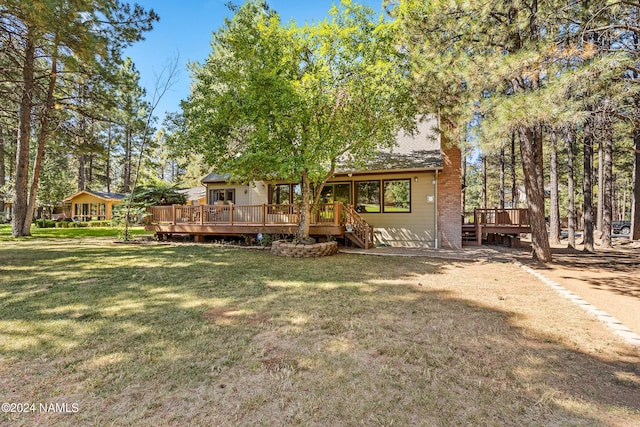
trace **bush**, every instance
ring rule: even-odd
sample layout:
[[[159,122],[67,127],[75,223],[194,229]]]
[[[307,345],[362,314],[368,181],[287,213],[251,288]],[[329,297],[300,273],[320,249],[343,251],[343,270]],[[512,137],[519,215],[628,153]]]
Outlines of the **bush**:
[[[35,223],[36,227],[41,228],[52,228],[56,227],[56,223],[54,221],[50,220],[45,220],[39,219],[35,221]]]
[[[110,227],[111,225],[111,221],[101,220],[96,220],[92,221],[89,221],[88,223],[88,227]]]

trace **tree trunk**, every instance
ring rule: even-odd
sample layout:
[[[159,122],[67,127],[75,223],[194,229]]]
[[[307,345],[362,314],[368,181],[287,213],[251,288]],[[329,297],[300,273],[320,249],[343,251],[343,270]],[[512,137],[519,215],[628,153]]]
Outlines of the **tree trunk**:
[[[596,230],[603,231],[603,223],[604,201],[604,197],[605,193],[604,188],[604,171],[603,167],[604,163],[603,158],[603,141],[601,140],[598,145],[598,184],[597,205]]]
[[[54,105],[54,91],[57,79],[57,56],[54,54],[52,58],[51,69],[44,108],[42,112],[36,152],[33,165],[32,176],[27,212],[28,218],[32,218],[36,209],[37,197],[37,191],[39,183],[40,174],[44,157],[46,141],[48,130],[50,117],[50,113]],[[30,224],[25,224],[23,231],[25,236],[29,234]]]
[[[3,188],[6,183],[5,174],[6,174],[5,161],[5,156],[4,133],[4,129],[0,123],[0,213],[4,213],[5,208],[5,204],[4,193]]]
[[[311,220],[311,208],[310,199],[311,193],[308,173],[305,169],[302,174],[301,185],[301,196],[302,198],[300,210],[300,220],[298,234],[298,240],[302,243],[307,241],[309,237],[310,224]]]
[[[504,147],[505,146],[501,145],[500,152],[500,157],[499,162],[500,160],[499,193],[499,205],[500,209],[505,209],[505,152]]]
[[[111,124],[109,124],[108,131],[108,137],[106,154],[105,171],[105,178],[106,182],[107,192],[111,192],[111,166],[110,161],[111,163]]]
[[[630,238],[633,240],[640,240],[640,130],[636,130],[634,134],[634,149],[635,147],[633,174],[633,181],[631,203],[631,218],[632,224]]]
[[[512,189],[511,187],[512,193],[512,208],[517,208],[517,190],[516,167],[516,159],[515,140],[516,140],[515,136],[515,132],[512,132],[511,141],[511,165]]]
[[[462,174],[461,181],[462,179],[461,192],[461,210],[464,216],[466,208],[466,183],[467,167],[466,150],[466,146],[462,151]]]
[[[127,129],[125,135],[124,171],[123,172],[123,192],[126,193],[130,192],[131,182],[132,152],[131,154],[132,146],[132,131],[129,129]]]
[[[575,182],[574,159],[575,135],[575,131],[572,125],[569,131],[568,139],[567,156],[568,178],[568,246],[575,249],[576,245],[575,237],[577,221],[576,222],[575,199]]]
[[[613,181],[612,159],[613,153],[613,139],[611,118],[607,109],[603,114],[603,136],[601,145],[604,145],[603,150],[604,157],[603,158],[603,209],[602,226],[601,230],[603,234],[602,239],[602,248],[612,248],[612,242],[611,234],[612,230],[612,221]]]
[[[31,32],[28,30],[26,39],[24,55],[24,63],[22,69],[22,90],[21,99],[19,107],[19,122],[16,153],[15,190],[12,224],[12,236],[15,237],[30,235],[30,231],[24,232],[30,228],[31,220],[28,216],[28,187],[30,136],[31,128],[32,97],[34,88],[34,74],[35,48]]]
[[[627,219],[626,218],[626,213],[627,197],[628,185],[628,181],[625,180],[625,182],[621,203],[619,210],[619,216],[618,220],[622,221]]]
[[[519,127],[520,147],[524,176],[524,181],[528,203],[529,217],[532,230],[532,241],[533,257],[543,262],[551,262],[551,252],[545,222],[544,189],[542,171],[542,141],[539,129],[528,127]]]
[[[591,119],[589,119],[585,125],[584,131],[583,152],[584,161],[583,180],[583,194],[584,198],[583,205],[583,212],[584,224],[583,237],[584,251],[593,252],[594,248],[593,205],[593,188],[593,139]]]
[[[78,158],[78,191],[82,191],[86,189],[85,178],[85,156],[84,154],[80,154]]]
[[[550,161],[550,210],[549,221],[550,231],[549,236],[550,244],[560,245],[560,216],[559,207],[558,174],[557,145],[557,139],[555,130],[551,132]]]
[[[481,204],[483,209],[487,209],[487,160],[486,155],[483,154],[481,164],[482,185],[481,194]]]

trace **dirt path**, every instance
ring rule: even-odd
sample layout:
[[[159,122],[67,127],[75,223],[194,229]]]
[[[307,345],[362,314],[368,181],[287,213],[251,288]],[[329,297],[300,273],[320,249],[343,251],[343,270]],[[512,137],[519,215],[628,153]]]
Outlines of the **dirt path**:
[[[552,247],[553,262],[547,265],[520,258],[525,263],[601,310],[605,311],[618,320],[632,331],[640,336],[640,248],[620,245],[613,249],[597,249],[597,253],[588,253],[578,250],[569,249],[565,247]]]
[[[615,248],[606,250],[597,247],[595,253],[583,252],[580,245],[576,250],[568,249],[566,241],[560,245],[552,248],[553,262],[547,265],[532,261],[531,256],[530,242],[523,240],[521,249],[510,249],[503,246],[489,245],[478,247],[466,247],[461,250],[402,248],[377,248],[373,250],[344,250],[348,252],[390,256],[422,256],[438,258],[507,262],[517,260],[529,266],[580,297],[598,309],[606,312],[636,334],[640,336],[640,247],[636,244],[632,244],[626,239],[615,239]],[[486,268],[492,268],[490,262]]]

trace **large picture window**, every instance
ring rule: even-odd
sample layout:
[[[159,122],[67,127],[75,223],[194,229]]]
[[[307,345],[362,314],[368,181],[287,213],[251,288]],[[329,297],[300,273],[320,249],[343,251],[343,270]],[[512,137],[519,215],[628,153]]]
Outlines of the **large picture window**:
[[[381,194],[380,181],[362,181],[356,183],[356,192],[355,196],[356,202],[356,211],[363,213],[377,213],[381,212]]]
[[[411,212],[411,188],[410,179],[402,179],[398,180],[391,180],[383,181],[384,197],[383,196],[384,204],[383,209],[385,213],[392,213]]]

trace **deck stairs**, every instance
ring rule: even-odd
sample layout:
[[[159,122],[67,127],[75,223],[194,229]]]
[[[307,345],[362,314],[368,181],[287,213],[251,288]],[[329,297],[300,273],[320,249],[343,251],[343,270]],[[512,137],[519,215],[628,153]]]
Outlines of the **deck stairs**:
[[[476,224],[462,224],[462,246],[478,246],[477,231]]]
[[[374,231],[373,226],[366,222],[362,216],[350,205],[342,205],[344,214],[345,238],[352,242],[355,245],[361,248],[368,249],[374,247]]]

